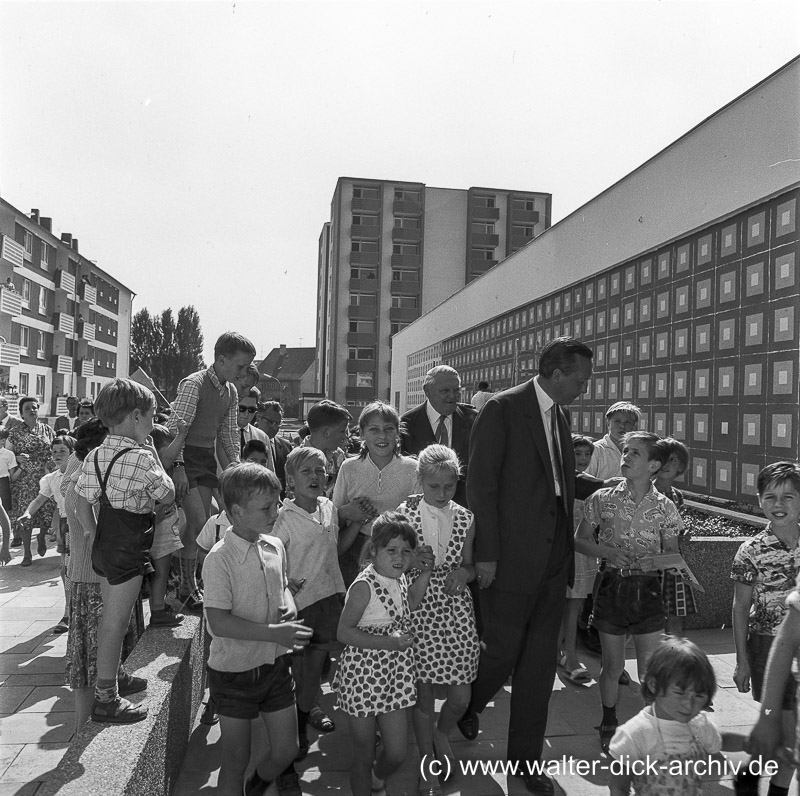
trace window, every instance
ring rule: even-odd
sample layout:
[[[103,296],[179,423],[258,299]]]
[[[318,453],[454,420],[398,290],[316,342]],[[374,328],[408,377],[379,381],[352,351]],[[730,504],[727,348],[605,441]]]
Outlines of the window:
[[[19,373],[19,394],[22,396],[28,395],[29,391],[29,374],[25,373]]]
[[[416,190],[395,189],[394,196],[395,201],[420,202],[420,191]]]
[[[527,212],[533,212],[535,209],[535,201],[528,199],[513,199],[512,210],[519,210]]]
[[[37,334],[38,341],[37,344],[37,358],[41,359],[45,359],[45,333],[42,331],[38,331]],[[37,395],[43,394],[43,391],[39,391],[37,387]],[[39,378],[37,375],[37,380]]]
[[[473,222],[472,221],[471,228],[472,233],[477,234],[495,234],[495,223]]]
[[[421,220],[417,217],[394,217],[394,228],[415,229],[419,229],[421,225]]]
[[[353,333],[370,334],[375,334],[376,330],[376,322],[373,320],[349,320],[349,332]]]
[[[409,325],[408,323],[392,322],[390,325],[390,334],[392,335],[396,334],[405,328]]]
[[[377,270],[373,267],[365,267],[351,267],[351,279],[377,279]]]
[[[47,290],[43,286],[39,286],[39,290],[38,303],[39,313],[43,315],[47,315]]]
[[[24,236],[24,247],[25,255],[27,259],[31,259],[33,251],[33,236],[28,230],[24,230],[23,234]]]
[[[30,343],[30,328],[26,326],[20,326],[20,353],[25,356],[29,355],[28,354],[28,350]]]
[[[22,300],[24,305],[28,308],[30,307],[31,289],[31,282],[27,279],[23,279],[22,290]]]
[[[347,386],[350,387],[373,388],[374,374],[370,372],[357,372],[347,374]]]
[[[374,359],[374,348],[370,347],[348,347],[348,359],[370,360]]]
[[[50,247],[46,243],[42,242],[41,249],[41,253],[40,266],[42,270],[48,270],[50,262]]]
[[[392,281],[418,281],[418,272],[416,269],[394,268],[392,271]]]
[[[353,186],[353,197],[361,199],[379,199],[379,189],[375,187]]]
[[[45,399],[44,398],[46,386],[46,377],[43,375],[36,375],[36,390],[35,395],[41,400]]]
[[[512,225],[512,236],[519,237],[534,238],[534,227],[531,225]]]
[[[494,260],[494,249],[482,249],[473,247],[471,250],[471,258],[474,260]]]
[[[494,208],[495,206],[495,195],[477,195],[473,197],[473,201],[474,205],[479,207]]]
[[[418,308],[418,298],[415,296],[392,296],[391,305],[392,308]]]
[[[353,225],[370,226],[378,226],[378,216],[374,215],[361,215],[353,214]]]
[[[350,293],[350,306],[375,306],[377,302],[376,295],[371,293]]]
[[[419,255],[419,244],[413,243],[393,243],[393,254],[404,255]]]
[[[374,241],[351,241],[351,251],[359,253],[378,253],[378,243]]]

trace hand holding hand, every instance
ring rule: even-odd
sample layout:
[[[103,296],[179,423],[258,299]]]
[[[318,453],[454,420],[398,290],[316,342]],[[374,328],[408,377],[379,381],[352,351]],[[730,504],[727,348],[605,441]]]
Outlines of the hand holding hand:
[[[175,496],[176,502],[180,503],[189,491],[188,480],[184,467],[174,467],[172,478],[175,489]]]
[[[291,606],[288,604],[282,604],[279,609],[280,613],[280,622],[289,622],[295,620],[297,616],[297,611],[296,606]]]
[[[188,434],[189,427],[185,420],[179,416],[176,422],[176,437],[184,437]]]
[[[476,562],[475,565],[477,582],[480,589],[485,589],[492,585],[496,577],[497,561],[489,561],[487,562]]]
[[[464,568],[459,568],[450,572],[445,579],[444,588],[444,592],[449,595],[459,595],[463,593],[467,587],[468,573]]]
[[[297,594],[303,587],[306,581],[306,578],[298,579],[292,578],[288,578],[288,585],[289,589],[293,596]]]
[[[405,650],[412,646],[413,642],[413,634],[405,632],[398,635],[394,635],[390,638],[395,642],[391,649],[400,650]]]
[[[290,621],[273,626],[273,636],[272,640],[297,652],[308,644],[314,631],[299,621]]]
[[[415,551],[416,563],[416,567],[424,571],[431,570],[435,567],[435,557],[431,545],[419,545]]]

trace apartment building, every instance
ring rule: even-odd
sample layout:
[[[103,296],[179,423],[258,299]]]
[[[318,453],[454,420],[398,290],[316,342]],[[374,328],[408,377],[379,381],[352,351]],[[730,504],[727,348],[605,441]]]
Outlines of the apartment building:
[[[9,397],[9,409],[16,414],[14,397],[34,394],[40,401],[43,414],[51,416],[64,413],[66,395],[94,398],[104,384],[114,377],[128,377],[132,291],[79,252],[79,241],[69,233],[53,234],[52,218],[42,216],[36,208],[27,215],[0,197],[0,393]]]
[[[542,233],[550,224],[551,194],[474,187],[467,189],[433,188],[420,183],[341,177],[332,198],[331,219],[323,225],[318,250],[317,390],[347,407],[356,418],[364,405],[375,398],[388,400],[392,336]]]
[[[401,412],[420,400],[420,377],[432,364],[447,363],[458,369],[470,393],[478,380],[488,380],[495,391],[525,381],[537,372],[539,352],[548,341],[560,335],[577,336],[593,348],[594,373],[588,394],[572,405],[572,429],[599,438],[604,432],[604,409],[617,400],[631,400],[644,409],[640,427],[683,440],[692,454],[681,484],[686,490],[755,503],[757,472],[770,461],[799,459],[800,417],[800,185],[800,59],[794,60],[723,108],[469,286],[429,312],[393,339],[392,401]]]

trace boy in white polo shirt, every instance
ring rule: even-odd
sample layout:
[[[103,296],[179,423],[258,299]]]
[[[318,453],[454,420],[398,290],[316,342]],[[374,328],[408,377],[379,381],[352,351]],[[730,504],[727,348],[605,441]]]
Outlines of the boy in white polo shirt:
[[[204,563],[205,615],[212,638],[208,663],[210,693],[219,714],[223,752],[218,787],[220,794],[241,795],[244,776],[250,760],[251,722],[260,713],[268,732],[269,749],[243,787],[246,793],[262,793],[297,754],[297,725],[294,695],[288,652],[299,651],[308,643],[312,631],[296,620],[296,607],[287,583],[283,543],[267,534],[276,518],[280,484],[274,473],[257,464],[245,463],[229,467],[221,476],[220,487],[232,527],[210,551]]]

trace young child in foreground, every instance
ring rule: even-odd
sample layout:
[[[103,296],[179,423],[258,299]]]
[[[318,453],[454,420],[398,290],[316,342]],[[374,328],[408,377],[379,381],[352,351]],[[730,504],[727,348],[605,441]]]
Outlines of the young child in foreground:
[[[715,674],[706,654],[688,639],[670,636],[660,643],[650,657],[646,673],[641,682],[641,692],[647,706],[629,721],[617,728],[610,744],[610,754],[626,768],[626,773],[613,776],[610,786],[611,796],[628,796],[633,785],[637,796],[691,796],[701,793],[701,776],[709,772],[709,761],[716,761],[719,771],[723,771],[721,751],[742,751],[744,738],[731,733],[721,733],[704,710],[712,699],[716,690]],[[655,775],[646,765],[654,761],[660,764]]]
[[[297,718],[289,654],[306,646],[313,632],[296,619],[296,607],[288,585],[283,543],[274,536],[267,536],[277,517],[280,483],[274,473],[255,463],[243,463],[226,468],[219,481],[231,527],[209,553],[203,565],[205,616],[212,638],[207,670],[211,697],[219,715],[223,753],[217,792],[231,796],[247,793],[263,793],[295,757],[298,750]],[[251,722],[260,715],[267,729],[269,748],[245,783],[244,778],[250,759],[251,743]]]
[[[736,650],[736,665],[733,679],[740,693],[752,690],[755,701],[761,701],[764,676],[770,651],[780,624],[787,611],[785,601],[794,588],[797,575],[797,549],[800,533],[800,464],[784,461],[769,465],[760,471],[757,481],[759,504],[769,523],[765,529],[742,544],[736,554],[732,566],[731,577],[735,582],[733,605],[733,627]],[[785,684],[781,702],[776,711],[781,716],[784,736],[791,736],[795,723],[797,706],[794,681]],[[780,760],[778,769],[772,777],[769,788],[769,796],[786,796],[794,771],[794,765]]]
[[[407,709],[416,703],[411,612],[421,604],[435,560],[429,548],[418,548],[416,533],[402,514],[386,511],[374,522],[372,534],[364,548],[364,556],[370,563],[361,571],[348,591],[338,630],[338,640],[347,645],[341,655],[334,683],[340,707],[347,716],[353,753],[350,775],[351,793],[355,796],[386,796],[385,781],[404,761],[407,751]],[[421,575],[410,586],[406,574],[412,568],[421,569]],[[381,743],[376,745],[376,729],[380,729]]]

